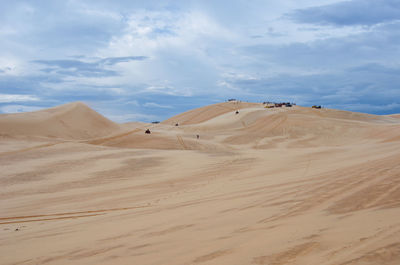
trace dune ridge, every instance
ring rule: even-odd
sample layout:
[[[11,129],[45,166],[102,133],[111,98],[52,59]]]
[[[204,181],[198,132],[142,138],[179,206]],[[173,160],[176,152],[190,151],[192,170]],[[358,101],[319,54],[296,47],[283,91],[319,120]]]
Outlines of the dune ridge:
[[[118,124],[114,123],[90,108],[82,102],[75,102],[48,109],[27,113],[5,114],[0,114],[0,135],[5,136],[32,136],[52,138],[58,138],[76,140],[89,139],[94,137],[107,135],[120,129]]]
[[[387,141],[395,141],[399,135],[399,121],[392,117],[325,109],[318,110],[296,106],[292,108],[272,109],[265,109],[263,104],[235,102],[226,102],[212,105],[192,110],[170,118],[160,124],[143,124],[137,129],[128,134],[123,134],[109,141],[101,142],[102,145],[118,147],[158,149],[178,149],[209,150],[235,148],[239,145],[246,145],[252,148],[267,149],[277,145],[281,142],[288,147],[313,147],[328,145],[332,146],[358,142],[369,141],[376,135],[376,140]],[[148,127],[153,133],[151,138],[142,133]],[[200,139],[195,139],[198,134]],[[240,111],[237,115],[236,110]]]

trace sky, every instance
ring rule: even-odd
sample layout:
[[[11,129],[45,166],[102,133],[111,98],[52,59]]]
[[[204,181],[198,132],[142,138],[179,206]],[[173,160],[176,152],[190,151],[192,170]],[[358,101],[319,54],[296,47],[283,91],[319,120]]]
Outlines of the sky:
[[[31,111],[76,101],[84,102],[97,111],[116,122],[143,121],[160,121],[187,110],[233,98],[252,102],[275,101],[294,102],[302,106],[320,105],[331,108],[375,114],[400,113],[400,0],[250,0],[176,0],[172,1],[136,0],[114,0],[16,1],[0,0],[0,113],[9,113]]]

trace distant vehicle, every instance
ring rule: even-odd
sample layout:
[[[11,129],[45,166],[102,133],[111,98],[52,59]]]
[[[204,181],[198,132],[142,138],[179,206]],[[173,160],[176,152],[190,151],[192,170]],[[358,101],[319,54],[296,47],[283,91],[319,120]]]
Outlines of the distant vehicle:
[[[179,126],[178,122],[177,124],[176,122],[175,126]]]
[[[159,121],[153,121],[152,124],[159,124],[161,122]]]
[[[239,114],[239,113],[238,109],[235,113],[235,114]]]
[[[145,134],[151,134],[151,132],[148,128],[145,132]]]
[[[291,107],[295,105],[296,105],[296,103],[284,102],[263,102],[264,105],[268,105],[264,107],[267,108],[272,108],[276,107],[274,108],[285,107]]]
[[[316,106],[318,105],[313,105],[312,108],[317,109],[321,109],[321,106],[320,105]]]
[[[228,99],[228,102],[237,101],[236,99]]]

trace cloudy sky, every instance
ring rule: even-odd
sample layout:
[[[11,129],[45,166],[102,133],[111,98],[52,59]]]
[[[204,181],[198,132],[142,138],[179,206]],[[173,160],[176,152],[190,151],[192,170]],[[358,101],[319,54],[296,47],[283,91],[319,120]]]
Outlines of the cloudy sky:
[[[176,0],[172,1],[134,0],[108,1],[104,0],[28,1],[0,1],[0,113],[30,111],[74,101],[82,101],[109,118],[117,122],[162,120],[185,110],[234,98],[246,101],[288,101],[307,106],[318,104],[326,107],[378,114],[400,113],[400,0],[281,0],[220,0]]]

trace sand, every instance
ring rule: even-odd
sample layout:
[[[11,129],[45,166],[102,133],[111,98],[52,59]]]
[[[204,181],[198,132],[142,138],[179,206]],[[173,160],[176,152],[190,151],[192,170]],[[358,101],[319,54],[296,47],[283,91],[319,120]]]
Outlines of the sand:
[[[73,103],[46,110],[29,113],[0,115],[0,264],[274,264],[312,264],[333,265],[400,264],[400,115],[378,116],[327,109],[319,110],[297,106],[291,108],[265,109],[262,104],[228,102],[208,106],[175,116],[159,124],[132,123],[119,125],[108,120],[82,103]],[[149,128],[152,134],[143,134]]]

